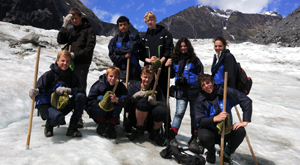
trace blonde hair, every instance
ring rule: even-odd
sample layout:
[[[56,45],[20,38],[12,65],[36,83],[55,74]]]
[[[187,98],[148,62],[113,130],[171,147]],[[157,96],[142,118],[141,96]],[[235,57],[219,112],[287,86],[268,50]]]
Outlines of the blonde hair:
[[[64,56],[62,55],[67,56],[71,58],[71,55],[69,51],[65,50],[62,50],[58,52],[57,56],[57,60],[59,60],[61,56]]]
[[[155,76],[155,71],[152,65],[147,65],[143,67],[141,73],[142,74],[149,74],[153,75],[154,78]]]
[[[156,23],[157,21],[155,14],[152,12],[147,12],[144,17],[144,19],[145,23],[148,17],[149,19],[152,18],[153,18]]]
[[[111,66],[113,67],[110,67],[107,69],[105,75],[107,79],[108,74],[111,73],[111,72],[119,78],[120,78],[120,69],[117,67]]]

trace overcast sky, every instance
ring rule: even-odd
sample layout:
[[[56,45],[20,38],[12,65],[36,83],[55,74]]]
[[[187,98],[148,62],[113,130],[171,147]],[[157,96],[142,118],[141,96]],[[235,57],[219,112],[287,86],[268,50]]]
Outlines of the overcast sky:
[[[147,27],[144,22],[143,18],[146,12],[151,11],[155,13],[159,22],[163,19],[179,12],[192,6],[203,5],[208,5],[215,9],[215,8],[224,9],[224,10],[229,9],[238,10],[245,13],[257,13],[269,11],[274,11],[280,13],[284,18],[291,12],[300,6],[300,0],[150,0],[146,1],[140,0],[100,0],[102,1],[94,0],[81,0],[83,4],[92,10],[98,16],[101,21],[112,23],[116,23],[117,18],[122,15],[127,16],[134,27],[140,31],[146,31]]]

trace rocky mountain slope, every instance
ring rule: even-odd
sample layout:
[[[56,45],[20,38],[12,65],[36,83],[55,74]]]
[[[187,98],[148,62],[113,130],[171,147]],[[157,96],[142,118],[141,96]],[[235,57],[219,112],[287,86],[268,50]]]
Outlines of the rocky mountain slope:
[[[63,20],[63,16],[67,15],[71,7],[75,7],[80,9],[83,13],[84,17],[88,18],[97,35],[103,35],[108,36],[116,34],[119,28],[114,24],[104,22],[100,21],[98,17],[94,14],[92,10],[89,9],[78,0],[21,0],[23,1],[17,0],[9,0],[11,1],[4,0],[0,0],[0,21],[10,22],[11,23],[23,25],[29,25],[40,28],[47,29],[60,29],[62,25]],[[130,30],[136,30],[131,26]]]
[[[226,10],[226,11],[218,9],[214,10],[210,7],[206,6],[200,6],[200,5],[196,7],[192,6],[171,16],[164,19],[159,23],[169,29],[169,30],[173,35],[174,38],[179,38],[184,36],[191,38],[212,38],[220,35],[225,36],[228,40],[244,41],[253,36],[274,25],[281,20],[282,20],[282,16],[276,13],[268,14],[247,14],[236,11],[230,10]]]
[[[277,23],[274,27],[267,29],[253,37],[251,40],[253,42],[259,43],[261,44],[278,43],[284,46],[289,46],[296,47],[294,46],[300,47],[300,7],[298,7],[295,11],[291,12],[288,16],[281,21]]]

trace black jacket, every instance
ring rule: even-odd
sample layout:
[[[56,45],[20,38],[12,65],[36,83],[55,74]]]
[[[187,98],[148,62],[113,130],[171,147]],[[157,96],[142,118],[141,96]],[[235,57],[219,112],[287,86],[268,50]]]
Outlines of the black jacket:
[[[122,36],[120,31],[116,36],[112,38],[108,46],[109,52],[109,56],[114,66],[116,66],[120,69],[121,73],[121,77],[120,78],[124,80],[126,79],[127,59],[128,58],[125,58],[126,53],[131,52],[130,62],[129,73],[129,79],[132,80],[140,80],[141,67],[139,63],[140,58],[139,56],[138,49],[140,38],[138,34],[138,33],[133,32],[131,33],[128,31],[124,38]]]
[[[61,86],[71,88],[71,94],[74,95],[77,93],[84,93],[85,95],[85,90],[82,88],[78,79],[71,69],[69,67],[66,71],[62,71],[60,68],[59,70],[57,63],[54,63],[49,66],[51,70],[46,72],[38,79],[36,88],[40,89],[39,90],[40,95],[35,98],[37,104],[50,104],[51,99],[51,95],[56,89],[57,88]]]
[[[216,84],[220,84],[224,85],[224,78],[225,80],[224,73],[227,72],[228,72],[228,79],[227,86],[232,88],[236,88],[236,73],[237,69],[236,64],[236,60],[234,56],[232,55],[228,49],[227,49],[223,51],[222,52],[219,60],[216,64],[217,57],[216,59],[216,55],[214,55],[211,71],[213,78],[214,76],[215,82]]]
[[[196,112],[196,120],[198,124],[199,127],[209,127],[218,124],[213,121],[213,117],[217,115],[222,111],[220,107],[224,106],[223,105],[223,87],[220,85],[214,85],[214,89],[212,93],[213,94],[208,94],[203,91],[201,91],[197,99],[197,103],[195,108]],[[252,100],[244,94],[235,89],[228,87],[227,90],[226,111],[226,112],[230,114],[231,120],[232,123],[232,116],[231,109],[238,104],[239,104],[242,109],[243,113],[243,121],[251,121],[252,111]]]
[[[98,104],[97,98],[99,95],[103,95],[104,96],[107,91],[112,91],[114,86],[115,85],[110,85],[105,76],[106,75],[101,75],[97,81],[93,84],[90,90],[89,94],[87,98],[86,105],[86,109],[90,109],[94,104]],[[119,82],[116,89],[115,93],[116,95],[119,99],[118,104],[123,107],[127,106],[128,103],[127,90],[123,83]]]
[[[59,32],[57,38],[57,42],[60,44],[66,44],[71,45],[71,52],[73,52],[75,56],[75,59],[73,60],[75,65],[78,64],[91,64],[94,49],[96,42],[96,36],[93,29],[90,24],[87,18],[82,18],[82,25],[78,26],[73,26],[73,28],[69,29],[62,27]]]

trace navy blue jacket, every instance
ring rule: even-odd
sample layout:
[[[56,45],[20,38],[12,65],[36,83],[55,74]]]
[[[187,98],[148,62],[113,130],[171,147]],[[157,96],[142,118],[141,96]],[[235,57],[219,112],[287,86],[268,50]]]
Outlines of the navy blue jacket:
[[[215,84],[222,84],[224,87],[224,78],[225,80],[224,73],[227,72],[228,72],[228,79],[227,86],[232,88],[236,88],[236,73],[237,69],[236,64],[236,60],[234,56],[232,55],[228,49],[224,49],[226,50],[222,51],[220,58],[218,62],[216,61],[217,59],[215,54],[214,56],[211,71],[213,76],[215,80]]]
[[[71,88],[71,93],[72,95],[76,95],[76,93],[84,93],[85,95],[85,90],[82,88],[78,79],[71,69],[69,67],[66,71],[62,71],[60,68],[59,70],[57,63],[54,63],[49,66],[51,70],[46,72],[39,78],[37,82],[37,86],[36,86],[39,90],[40,95],[37,96],[35,100],[37,105],[40,104],[50,104],[51,102],[51,95],[56,89],[57,88],[62,86]]]
[[[87,109],[91,108],[94,104],[98,104],[99,102],[97,99],[98,96],[102,95],[104,96],[107,91],[112,91],[114,87],[114,85],[110,85],[105,76],[106,75],[101,75],[97,81],[93,84],[90,90],[89,94],[87,98],[86,105],[86,109]],[[118,104],[123,107],[127,106],[128,103],[127,90],[123,83],[118,83],[115,93],[115,94],[119,99]]]
[[[126,79],[127,59],[128,58],[125,58],[126,53],[131,52],[129,74],[129,79],[132,80],[140,80],[141,67],[139,63],[140,57],[139,59],[138,47],[140,38],[138,34],[134,32],[130,33],[129,30],[123,38],[120,31],[114,38],[112,38],[108,46],[109,52],[109,56],[114,66],[116,66],[120,69],[121,73],[121,77],[120,78],[124,80]]]
[[[184,77],[187,79],[187,83],[189,83],[185,86],[176,86],[176,99],[190,100],[195,99],[196,99],[199,93],[199,89],[196,79],[197,81],[198,74],[203,73],[203,66],[199,58],[197,56],[197,62],[195,63],[190,63],[187,65],[186,61],[188,60],[185,58],[181,58],[176,65],[174,62],[172,63],[171,72],[171,78],[174,78],[175,76],[175,83],[179,76],[180,77]],[[185,68],[181,70],[181,71],[179,70],[183,67]],[[182,72],[180,76],[179,73],[179,72]]]
[[[197,103],[195,108],[196,110],[196,120],[198,124],[199,127],[209,127],[218,124],[213,121],[213,117],[218,115],[223,109],[223,87],[220,85],[216,85],[215,83],[214,88],[214,90],[212,94],[208,94],[203,91],[201,91],[197,99]],[[251,121],[252,111],[252,100],[244,94],[235,89],[228,87],[227,90],[226,111],[226,112],[230,114],[231,120],[232,123],[232,117],[231,108],[239,104],[242,109],[243,113],[243,121]]]

